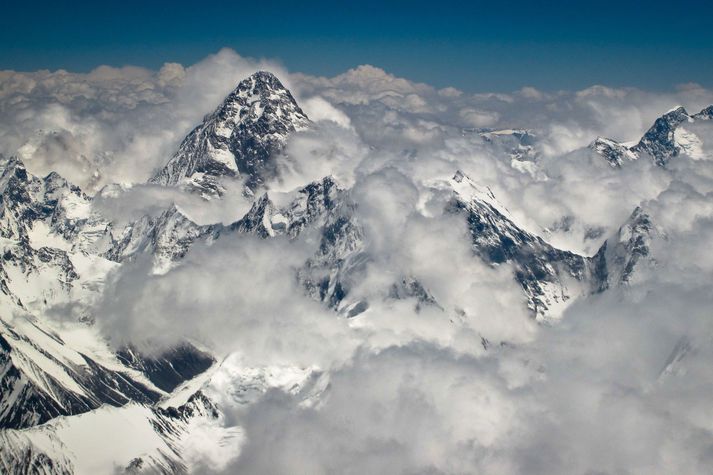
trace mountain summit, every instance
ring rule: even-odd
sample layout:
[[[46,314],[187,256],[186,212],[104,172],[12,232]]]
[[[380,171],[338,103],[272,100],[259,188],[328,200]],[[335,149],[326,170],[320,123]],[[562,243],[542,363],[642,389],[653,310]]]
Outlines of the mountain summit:
[[[631,146],[603,137],[599,137],[589,145],[589,148],[606,159],[614,167],[620,167],[627,161],[637,160],[640,156],[648,156],[658,166],[665,167],[670,160],[682,154],[686,154],[696,159],[702,158],[703,154],[701,138],[695,134],[695,125],[710,120],[713,116],[713,105],[705,108],[696,114],[689,115],[685,108],[679,106],[672,109],[657,119],[636,144]],[[694,130],[689,129],[687,124],[693,124]]]
[[[221,195],[221,188],[217,180],[221,177],[244,177],[248,187],[253,190],[276,174],[276,167],[271,157],[281,152],[290,133],[307,128],[310,122],[293,97],[276,76],[269,72],[259,71],[239,83],[235,90],[228,95],[221,105],[185,138],[176,153],[162,169],[157,172],[150,182],[163,185],[186,185],[208,196]]]
[[[654,160],[657,165],[663,166],[672,158],[678,155],[679,151],[674,135],[676,128],[684,122],[692,120],[685,109],[680,106],[671,110],[656,120],[650,129],[646,132],[637,145],[632,148],[633,151],[639,153],[643,152],[649,154]]]

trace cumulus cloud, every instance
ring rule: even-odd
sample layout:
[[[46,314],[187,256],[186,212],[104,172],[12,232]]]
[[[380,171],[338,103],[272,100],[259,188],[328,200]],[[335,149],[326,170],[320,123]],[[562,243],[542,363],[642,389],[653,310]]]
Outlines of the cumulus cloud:
[[[132,343],[147,351],[169,347],[188,336],[222,355],[238,350],[249,364],[258,365],[287,363],[307,366],[313,364],[324,366],[341,351],[351,336],[346,333],[346,325],[317,303],[307,297],[294,278],[294,269],[308,257],[309,246],[284,239],[265,241],[249,235],[229,240],[220,240],[211,246],[200,246],[189,253],[184,264],[164,275],[154,275],[150,270],[150,263],[140,260],[123,268],[113,276],[112,291],[106,294],[97,311],[101,315],[99,323],[117,346]],[[261,290],[247,292],[248,288]]]
[[[481,128],[491,126],[497,123],[499,118],[498,114],[494,112],[472,109],[463,109],[458,113],[464,121],[474,127]]]
[[[331,121],[345,128],[350,128],[350,121],[347,115],[333,106],[323,98],[319,96],[316,96],[311,98],[306,99],[301,102],[301,106],[304,111],[312,121],[320,122],[321,121]]]
[[[344,472],[554,474],[583,473],[704,473],[710,461],[710,422],[707,417],[707,390],[713,382],[705,361],[710,355],[710,329],[706,316],[712,302],[701,294],[695,297],[685,317],[672,302],[695,296],[680,288],[665,286],[665,293],[634,300],[615,293],[571,311],[564,325],[544,331],[535,343],[521,347],[504,347],[479,356],[464,356],[437,345],[416,342],[375,351],[359,351],[347,364],[329,373],[329,387],[320,406],[303,405],[303,394],[294,395],[277,390],[266,393],[239,419],[248,441],[226,473],[286,473],[294,470],[315,473]],[[670,357],[682,340],[697,349],[680,360]]]
[[[174,205],[193,222],[200,225],[205,225],[218,223],[231,224],[243,217],[252,205],[251,199],[243,194],[244,187],[240,180],[225,180],[220,183],[226,191],[223,199],[217,200],[206,200],[194,194],[188,193],[181,189],[164,187],[150,184],[108,185],[95,195],[92,204],[92,210],[113,223],[118,230],[143,216],[157,216]]]
[[[95,210],[117,222],[128,222],[144,214],[155,214],[175,203],[199,224],[236,221],[250,206],[237,185],[222,200],[207,202],[179,191],[144,184],[153,169],[167,160],[184,135],[243,78],[259,68],[277,72],[315,124],[311,130],[294,134],[279,161],[280,177],[265,186],[272,197],[333,174],[355,205],[355,218],[364,231],[365,266],[349,297],[369,301],[369,309],[349,320],[307,297],[294,273],[319,247],[319,236],[308,231],[295,240],[235,235],[195,246],[178,266],[159,276],[140,258],[113,271],[96,311],[98,324],[117,347],[130,342],[149,352],[189,337],[222,356],[232,355],[251,368],[290,367],[312,374],[312,386],[269,389],[247,402],[220,395],[226,424],[242,426],[246,437],[225,473],[704,473],[710,465],[713,430],[708,398],[713,385],[710,281],[713,275],[709,246],[713,235],[713,166],[708,125],[684,125],[701,138],[700,157],[687,151],[663,169],[644,157],[616,169],[585,146],[599,135],[625,141],[637,140],[658,115],[681,103],[694,112],[713,102],[713,92],[692,83],[666,93],[596,86],[580,91],[539,91],[529,87],[509,94],[472,93],[413,82],[364,65],[332,78],[289,73],[273,62],[249,60],[226,49],[192,66],[165,64],[160,71],[103,67],[84,75],[65,72],[0,73],[0,142],[4,155],[20,154],[32,170],[57,170],[92,192],[115,181],[133,184],[107,188],[95,198]],[[489,266],[474,257],[465,221],[444,211],[448,196],[439,185],[458,169],[491,189],[520,225],[560,247],[591,255],[623,224],[636,206],[642,206],[656,226],[642,266],[631,284],[577,300],[556,324],[539,325],[529,316],[523,295],[509,265]],[[420,282],[438,305],[419,305],[417,298],[390,299],[390,284],[410,277]]]

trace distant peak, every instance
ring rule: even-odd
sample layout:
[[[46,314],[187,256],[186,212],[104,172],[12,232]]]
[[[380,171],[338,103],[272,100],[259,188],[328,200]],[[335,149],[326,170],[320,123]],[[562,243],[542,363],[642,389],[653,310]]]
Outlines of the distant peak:
[[[595,140],[594,141],[590,143],[589,148],[594,148],[598,145],[600,144],[613,145],[620,145],[619,143],[613,140],[606,137],[601,136],[597,136]]]
[[[240,176],[244,177],[246,186],[252,190],[277,175],[279,169],[272,158],[282,152],[288,137],[294,131],[307,129],[311,123],[290,92],[272,72],[258,71],[241,81],[237,86],[212,113],[204,117],[203,123],[194,129],[184,140],[176,153],[166,165],[154,175],[150,182],[165,185],[183,184],[205,196],[220,196],[224,190],[217,181],[221,177],[235,178]]]
[[[677,106],[658,118],[641,139],[631,150],[638,153],[643,152],[648,154],[653,158],[655,163],[660,166],[665,166],[670,159],[678,155],[679,151],[674,138],[674,131],[681,123],[693,120],[682,106]]]
[[[658,126],[663,126],[664,124],[669,127],[674,128],[683,122],[690,120],[691,118],[686,110],[683,106],[678,106],[671,109],[656,120],[649,131],[653,130]]]
[[[476,200],[488,204],[505,216],[509,217],[511,212],[501,203],[497,199],[492,191],[489,187],[482,187],[477,184],[466,174],[462,170],[457,170],[450,181],[450,185],[457,195],[461,197],[466,203]]]
[[[454,181],[458,183],[460,183],[467,177],[461,170],[457,170],[454,175],[453,178]]]
[[[4,156],[0,156],[0,167],[7,169],[8,168],[12,168],[19,167],[24,168],[24,163],[19,157],[15,156],[6,157]]]
[[[8,158],[3,157],[0,161],[0,178],[4,178],[12,175],[23,180],[27,180],[28,173],[24,164],[21,159],[15,156],[12,156]]]
[[[235,93],[242,93],[249,92],[253,94],[259,94],[268,91],[274,91],[274,90],[287,92],[287,90],[280,80],[272,73],[268,71],[258,71],[241,81],[235,89]]]
[[[713,119],[713,105],[711,105],[703,109],[692,117],[696,119],[709,120]]]
[[[679,105],[678,105],[665,113],[664,116],[674,115],[678,115],[683,114],[688,115],[686,110],[683,106]]]
[[[625,160],[635,160],[639,157],[632,151],[624,145],[618,142],[608,138],[599,136],[589,145],[589,148],[606,159],[612,167],[620,167]]]

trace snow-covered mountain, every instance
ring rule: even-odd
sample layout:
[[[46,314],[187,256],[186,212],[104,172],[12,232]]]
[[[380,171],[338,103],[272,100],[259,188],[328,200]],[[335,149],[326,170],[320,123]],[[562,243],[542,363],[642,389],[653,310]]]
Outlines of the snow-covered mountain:
[[[503,129],[501,130],[493,130],[481,131],[479,134],[485,141],[501,149],[504,153],[504,155],[519,162],[535,161],[538,157],[538,153],[535,147],[537,138],[533,131],[524,129]]]
[[[665,167],[670,160],[681,154],[686,154],[695,159],[703,158],[702,140],[698,136],[689,126],[695,126],[710,119],[713,109],[712,105],[695,114],[689,115],[685,109],[679,106],[671,110],[657,119],[637,143],[630,145],[620,143],[608,138],[600,137],[590,144],[590,148],[602,156],[614,167],[620,167],[628,160],[635,160],[642,156],[647,156],[658,166]]]
[[[292,95],[272,73],[260,71],[239,83],[236,88],[213,113],[205,117],[202,124],[195,128],[184,140],[176,153],[166,165],[156,173],[150,182],[165,185],[184,185],[206,196],[217,196],[224,191],[219,182],[221,177],[242,177],[250,190],[258,187],[267,179],[274,177],[276,170],[272,157],[281,151],[290,133],[309,127],[309,120],[297,104]]]
[[[328,385],[328,379],[315,368],[244,367],[227,355],[214,355],[189,340],[166,351],[147,355],[132,347],[112,348],[95,326],[93,311],[114,272],[136,259],[150,259],[154,274],[164,274],[179,266],[195,245],[206,245],[248,234],[267,240],[279,237],[293,240],[316,236],[315,250],[293,273],[307,295],[334,312],[334,318],[360,318],[375,303],[373,299],[415,299],[419,308],[428,305],[450,315],[458,310],[439,303],[438,296],[411,275],[396,274],[384,278],[380,297],[357,294],[374,257],[367,227],[360,221],[359,204],[365,199],[330,175],[286,193],[275,193],[265,186],[279,174],[274,158],[283,152],[291,134],[313,126],[290,93],[271,72],[259,72],[240,82],[235,90],[184,139],[176,152],[150,180],[151,184],[185,189],[207,200],[222,200],[227,191],[221,180],[241,179],[253,201],[248,213],[233,223],[197,224],[175,204],[122,226],[100,215],[92,205],[94,199],[56,173],[35,177],[15,158],[0,160],[0,415],[0,469],[5,473],[96,473],[116,469],[123,473],[179,473],[190,471],[201,450],[211,455],[215,464],[226,463],[225,440],[240,440],[240,431],[222,426],[223,404],[246,405],[273,387],[298,395],[303,404],[315,403]],[[467,224],[473,261],[510,271],[533,318],[540,322],[560,318],[567,307],[579,298],[632,282],[641,266],[656,265],[648,243],[659,232],[649,215],[640,207],[592,258],[557,248],[520,223],[478,179],[455,169],[423,184],[447,199],[443,211]],[[647,154],[661,167],[682,152],[694,157],[696,135],[684,127],[713,118],[712,107],[690,117],[681,107],[661,116],[637,144],[631,147],[599,137],[591,147],[616,167]],[[483,139],[507,151],[511,160],[528,163],[537,159],[529,130],[482,131]],[[116,448],[101,442],[111,438],[121,441]]]
[[[0,283],[4,296],[26,311],[40,311],[48,306],[72,301],[90,304],[100,287],[104,276],[113,266],[111,262],[98,256],[110,247],[110,224],[91,212],[91,199],[54,172],[41,179],[31,175],[18,159],[6,159],[0,165],[0,233],[2,237],[3,263],[0,272]]]
[[[598,137],[590,144],[590,148],[603,157],[614,167],[619,167],[627,161],[635,160],[638,159],[638,154],[626,146],[611,139],[602,137]]]
[[[26,315],[4,315],[0,332],[0,361],[3,376],[0,384],[3,390],[0,405],[0,426],[8,428],[25,428],[40,424],[59,416],[79,414],[98,408],[103,404],[120,406],[132,401],[149,404],[157,402],[164,394],[142,374],[123,366],[107,347],[86,348],[72,346],[73,340],[65,341],[59,333],[46,324]],[[98,335],[86,329],[76,328],[71,333],[71,338],[97,339]],[[87,344],[81,341],[77,344]]]
[[[513,265],[514,277],[523,289],[528,299],[528,306],[535,316],[542,318],[558,317],[571,299],[581,294],[586,287],[585,283],[589,276],[589,259],[570,252],[556,249],[541,238],[530,233],[515,224],[506,208],[496,200],[491,191],[481,189],[468,177],[461,172],[456,172],[451,182],[455,192],[455,198],[451,203],[452,212],[462,213],[467,221],[473,242],[473,250],[483,260],[492,266],[507,263]]]
[[[0,426],[10,428],[23,428],[43,423],[56,417],[84,413],[105,404],[120,406],[132,401],[147,404],[155,404],[169,390],[210,366],[214,359],[187,344],[168,353],[148,358],[129,352],[114,353],[91,325],[93,318],[90,309],[102,292],[106,276],[120,264],[111,260],[110,250],[117,247],[110,224],[92,211],[90,198],[54,172],[41,179],[30,174],[18,159],[5,159],[0,165],[0,232],[2,236],[2,263],[0,267],[0,300],[2,307],[0,318],[0,388]],[[47,319],[47,314],[58,315]]]
[[[692,116],[694,119],[701,120],[709,120],[713,119],[713,105],[712,105],[703,109],[698,113]]]
[[[595,272],[596,278],[594,282],[600,292],[610,287],[629,283],[636,278],[635,271],[638,267],[646,264],[650,266],[655,264],[650,248],[652,237],[665,237],[658,231],[651,218],[641,207],[637,207],[627,221],[620,227],[617,234],[606,240],[594,258]]]
[[[3,473],[15,475],[33,473],[53,475],[120,473],[130,474],[147,473],[172,474],[187,473],[192,459],[200,455],[200,450],[212,451],[215,456],[228,459],[231,453],[221,453],[221,447],[241,438],[241,432],[234,430],[221,430],[217,423],[220,417],[214,405],[200,392],[196,392],[185,404],[167,409],[134,403],[119,407],[104,406],[91,412],[71,417],[58,417],[46,424],[23,430],[3,430],[0,434],[0,442],[3,448],[0,454],[0,468]],[[207,435],[213,436],[208,440],[200,440]]]

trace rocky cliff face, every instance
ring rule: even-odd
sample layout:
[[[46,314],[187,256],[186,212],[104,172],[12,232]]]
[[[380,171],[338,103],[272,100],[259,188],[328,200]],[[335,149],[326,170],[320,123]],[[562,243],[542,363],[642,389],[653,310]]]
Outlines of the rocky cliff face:
[[[653,223],[651,218],[641,207],[637,207],[627,221],[619,229],[616,235],[608,239],[593,258],[594,268],[595,273],[593,283],[597,291],[603,291],[611,287],[629,284],[635,277],[635,270],[639,267],[645,265],[651,266],[655,265],[655,260],[652,255],[651,248],[651,242],[653,238],[662,236]]]
[[[451,182],[456,194],[450,204],[451,212],[462,214],[467,221],[472,239],[474,252],[482,260],[490,265],[508,263],[513,266],[515,278],[527,296],[529,308],[537,318],[551,318],[559,316],[570,300],[582,294],[582,284],[589,278],[589,264],[587,259],[573,253],[556,249],[541,238],[518,227],[511,218],[508,211],[498,202],[490,191],[481,189],[471,180],[461,172],[457,172]]]
[[[658,166],[665,167],[670,160],[682,154],[687,154],[695,159],[702,158],[700,148],[701,140],[697,135],[686,128],[686,124],[696,124],[710,120],[713,109],[713,106],[709,106],[698,113],[690,116],[683,107],[678,107],[659,117],[635,145],[629,146],[607,138],[599,137],[588,147],[605,158],[613,167],[620,167],[627,161],[635,160],[642,156],[647,156]]]
[[[272,73],[261,71],[242,81],[223,103],[186,137],[171,160],[151,179],[152,183],[167,185],[183,184],[206,196],[217,196],[223,192],[220,183],[221,177],[242,177],[250,190],[256,190],[265,180],[275,177],[276,170],[273,158],[282,151],[287,138],[292,132],[309,127],[310,121],[297,104],[292,95]]]

